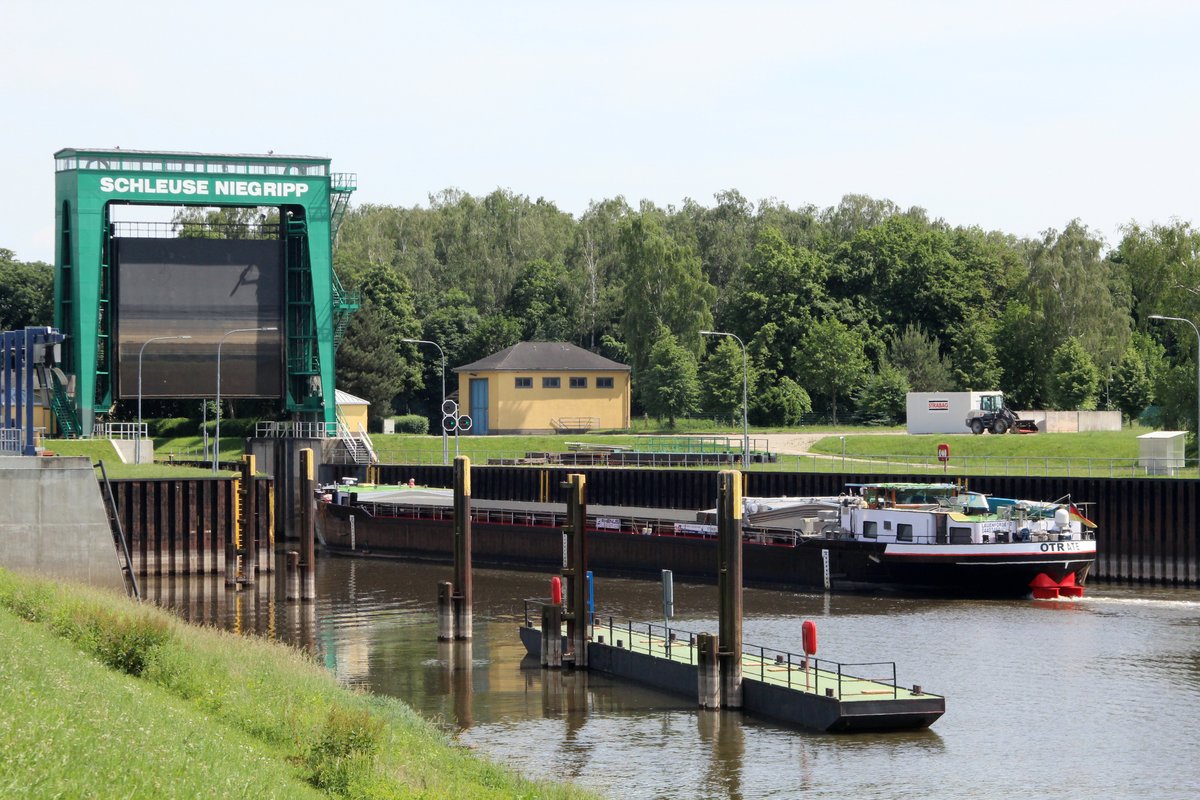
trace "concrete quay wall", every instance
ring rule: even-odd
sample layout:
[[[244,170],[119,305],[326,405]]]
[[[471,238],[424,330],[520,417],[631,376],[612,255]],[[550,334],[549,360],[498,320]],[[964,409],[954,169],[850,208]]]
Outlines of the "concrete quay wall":
[[[87,457],[47,457],[3,456],[0,460],[0,566],[63,580],[89,584],[124,592],[125,588],[113,538],[93,467]]]

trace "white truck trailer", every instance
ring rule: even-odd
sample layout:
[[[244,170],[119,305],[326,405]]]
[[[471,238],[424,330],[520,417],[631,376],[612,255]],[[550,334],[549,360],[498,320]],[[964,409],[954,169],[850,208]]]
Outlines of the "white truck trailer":
[[[1000,394],[993,390],[989,391],[922,392],[909,392],[906,396],[907,430],[909,434],[958,433],[969,433],[966,422],[969,412],[979,408],[983,397]]]

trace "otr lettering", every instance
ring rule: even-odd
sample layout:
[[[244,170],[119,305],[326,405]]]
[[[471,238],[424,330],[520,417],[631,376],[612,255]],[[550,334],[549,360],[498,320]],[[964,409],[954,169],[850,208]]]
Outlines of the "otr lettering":
[[[213,194],[221,196],[298,198],[308,192],[310,187],[305,183],[285,181],[261,181],[149,178],[138,178],[105,176],[100,179],[100,189],[102,193],[135,194],[165,194],[203,196]]]
[[[1080,549],[1079,544],[1075,542],[1057,542],[1055,543],[1042,543],[1039,549],[1043,552],[1053,552],[1076,551]]]

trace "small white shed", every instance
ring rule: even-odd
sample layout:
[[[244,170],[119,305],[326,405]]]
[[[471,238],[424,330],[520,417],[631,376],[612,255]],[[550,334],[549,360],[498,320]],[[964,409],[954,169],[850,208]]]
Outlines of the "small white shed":
[[[1156,431],[1138,436],[1139,446],[1139,466],[1145,469],[1148,475],[1174,475],[1177,470],[1185,467],[1185,455],[1186,431]]]

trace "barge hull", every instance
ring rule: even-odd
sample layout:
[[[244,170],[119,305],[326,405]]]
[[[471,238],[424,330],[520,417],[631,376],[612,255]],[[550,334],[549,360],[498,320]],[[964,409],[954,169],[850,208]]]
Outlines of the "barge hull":
[[[1081,584],[1091,560],[1083,557],[1053,561],[1033,554],[1027,562],[967,565],[941,559],[916,558],[890,559],[885,556],[885,545],[860,541],[802,539],[797,545],[746,542],[743,554],[744,580],[752,586],[825,590],[823,550],[828,552],[830,588],[854,590],[882,586],[967,595],[1025,596],[1031,579],[1041,570],[1057,581],[1074,571]],[[375,517],[359,507],[322,503],[317,520],[327,550],[338,554],[409,558],[441,562],[452,561],[453,521],[410,517]],[[644,535],[616,531],[588,530],[589,563],[593,568],[615,574],[658,577],[663,569],[671,569],[678,578],[705,581],[716,580],[716,538],[705,536]],[[473,526],[473,561],[480,565],[552,571],[562,567],[562,533],[557,526],[475,522]],[[354,537],[351,541],[351,515],[354,519]]]

